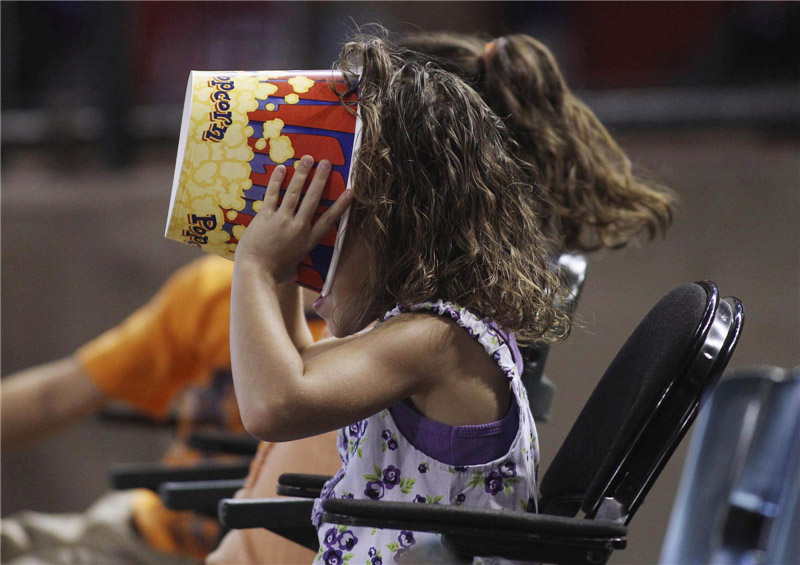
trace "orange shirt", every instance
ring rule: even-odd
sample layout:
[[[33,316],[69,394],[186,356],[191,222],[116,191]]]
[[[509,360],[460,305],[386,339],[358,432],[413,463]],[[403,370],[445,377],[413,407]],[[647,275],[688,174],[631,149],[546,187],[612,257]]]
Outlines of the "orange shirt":
[[[220,257],[207,256],[184,267],[175,273],[152,299],[123,322],[78,350],[77,357],[94,382],[107,397],[122,400],[153,417],[162,418],[167,415],[178,392],[190,383],[208,385],[216,369],[230,369],[229,327],[230,297],[233,263]]]

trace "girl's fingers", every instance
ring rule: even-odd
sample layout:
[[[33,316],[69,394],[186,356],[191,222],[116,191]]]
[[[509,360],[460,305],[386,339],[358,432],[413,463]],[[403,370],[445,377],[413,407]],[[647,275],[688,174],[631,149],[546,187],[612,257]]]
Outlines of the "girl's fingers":
[[[305,155],[300,159],[299,163],[285,192],[281,205],[281,209],[288,210],[293,216],[305,183],[314,161],[310,155]]]
[[[305,222],[310,222],[313,217],[318,205],[328,178],[332,166],[328,160],[321,160],[317,166],[312,180],[309,187],[304,196],[297,213],[297,218]]]
[[[273,171],[268,182],[267,189],[265,193],[263,209],[274,211],[279,197],[280,189],[286,173],[286,167],[282,165],[278,165]]]
[[[315,243],[321,240],[325,235],[344,213],[347,209],[353,199],[353,193],[352,189],[348,189],[343,192],[332,206],[324,213],[320,217],[312,227],[311,232],[312,239]]]

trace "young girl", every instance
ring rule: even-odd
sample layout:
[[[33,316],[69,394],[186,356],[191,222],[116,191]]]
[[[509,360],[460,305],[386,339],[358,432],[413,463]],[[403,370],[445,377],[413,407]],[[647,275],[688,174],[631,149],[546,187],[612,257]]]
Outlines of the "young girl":
[[[298,204],[300,191],[311,173],[313,159],[303,157],[277,205],[286,170],[279,166],[272,175],[261,212],[250,225],[236,251],[231,310],[231,341],[234,381],[243,421],[249,431],[264,440],[282,441],[340,428],[339,447],[344,466],[326,485],[322,497],[351,497],[522,510],[535,508],[538,449],[535,426],[519,376],[521,362],[515,337],[528,342],[569,323],[552,302],[560,284],[546,262],[552,253],[538,225],[541,196],[528,181],[531,175],[509,156],[505,128],[475,92],[451,73],[403,59],[375,38],[346,45],[339,67],[352,78],[359,68],[358,95],[364,127],[363,140],[353,172],[352,188],[311,226],[311,219],[331,165],[319,162],[303,201]],[[351,203],[352,209],[338,270],[330,293],[314,305],[337,339],[312,345],[286,282],[293,280],[297,264]],[[319,561],[358,563],[427,558],[442,547],[436,535],[363,528],[343,528],[321,523],[320,500],[312,517],[320,532]],[[364,329],[386,312],[375,329]]]
[[[674,197],[666,188],[643,180],[633,174],[630,160],[590,109],[570,91],[553,56],[546,46],[530,36],[519,34],[506,35],[488,42],[473,36],[442,32],[430,32],[409,36],[400,41],[400,45],[435,61],[437,65],[458,75],[482,94],[492,110],[503,119],[519,145],[519,156],[540,171],[538,181],[545,189],[552,205],[548,212],[551,232],[569,250],[593,251],[602,247],[621,248],[643,231],[651,238],[665,231],[671,222]]]

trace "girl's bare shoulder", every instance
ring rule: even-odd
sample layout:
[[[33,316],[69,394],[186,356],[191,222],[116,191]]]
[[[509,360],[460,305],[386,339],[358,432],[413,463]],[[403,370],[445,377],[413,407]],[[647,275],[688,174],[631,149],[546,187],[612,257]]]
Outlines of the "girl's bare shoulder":
[[[427,313],[406,313],[384,322],[386,340],[395,334],[393,347],[399,357],[392,364],[402,366],[401,372],[416,386],[408,392],[418,410],[428,417],[449,425],[481,424],[496,421],[506,414],[508,409],[508,382],[500,366],[486,351],[481,343],[465,329],[448,317]]]
[[[465,329],[449,318],[428,312],[412,312],[401,314],[387,320],[370,333],[383,344],[379,349],[396,356],[396,361],[409,370],[422,372],[429,378],[439,375],[444,378],[455,375],[468,376],[475,372],[481,374],[492,373],[500,370],[496,363],[485,351],[482,345]]]

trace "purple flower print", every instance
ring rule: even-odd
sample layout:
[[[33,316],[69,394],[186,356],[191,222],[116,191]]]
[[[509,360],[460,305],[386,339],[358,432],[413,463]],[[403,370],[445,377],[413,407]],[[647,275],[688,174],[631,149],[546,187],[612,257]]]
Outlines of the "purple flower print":
[[[467,470],[467,466],[454,466],[453,469],[458,472],[463,472]]]
[[[382,565],[382,559],[380,556],[376,556],[371,558],[371,562],[370,565]]]
[[[466,496],[465,497],[465,493],[459,493],[456,498],[455,503],[457,505],[458,505],[462,504],[465,500]]]
[[[350,432],[356,439],[361,438],[364,434],[366,430],[368,423],[365,419],[360,421],[352,424],[348,428]]]
[[[504,487],[503,481],[501,475],[495,471],[491,471],[485,478],[485,491],[495,497]]]
[[[405,548],[409,547],[415,544],[414,536],[412,531],[404,530],[399,533],[398,540],[401,546]]]
[[[377,554],[377,549],[374,547],[370,547],[368,551],[368,556],[371,558],[376,556]]]
[[[384,429],[381,434],[381,438],[385,440],[389,440],[392,436],[392,434],[390,430],[388,429]]]
[[[509,478],[513,477],[517,475],[516,466],[514,462],[510,460],[506,460],[506,461],[502,463],[499,469],[499,473],[505,478]]]
[[[336,542],[340,539],[336,528],[332,527],[326,531],[325,535],[323,539],[325,546],[329,548],[336,544]]]
[[[347,530],[342,533],[338,541],[338,545],[341,550],[346,551],[351,551],[358,541],[358,538],[356,538],[351,530]]]
[[[383,474],[383,483],[386,489],[390,489],[390,490],[400,483],[401,474],[401,470],[391,464],[384,469]]]
[[[366,487],[364,493],[369,499],[377,500],[383,497],[384,493],[384,484],[380,481],[371,481],[366,484]]]
[[[426,503],[426,498],[421,495],[417,494],[413,500],[413,502],[418,503]]]
[[[354,494],[352,493],[346,493],[348,494],[344,494],[340,497],[343,499],[354,499]]]
[[[426,473],[428,469],[428,464],[426,463],[421,463],[418,467],[419,474],[420,473]]]
[[[340,565],[343,563],[342,552],[331,548],[326,551],[323,555],[323,562],[327,565]]]
[[[387,441],[387,446],[389,450],[396,450],[398,446],[398,441],[394,438],[392,438]]]

